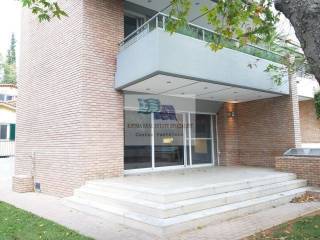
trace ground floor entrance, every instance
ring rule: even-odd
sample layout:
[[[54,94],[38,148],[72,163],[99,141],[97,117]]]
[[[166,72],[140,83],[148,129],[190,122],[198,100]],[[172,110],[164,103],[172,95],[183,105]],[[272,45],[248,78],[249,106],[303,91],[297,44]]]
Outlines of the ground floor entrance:
[[[170,105],[166,104],[162,105],[160,99],[147,97],[138,99],[139,105],[139,109],[129,108],[125,109],[125,137],[124,158],[125,170],[141,169],[150,170],[169,168],[190,167],[204,165],[212,165],[217,164],[218,160],[217,155],[217,123],[216,114],[212,112],[186,111],[175,104]]]

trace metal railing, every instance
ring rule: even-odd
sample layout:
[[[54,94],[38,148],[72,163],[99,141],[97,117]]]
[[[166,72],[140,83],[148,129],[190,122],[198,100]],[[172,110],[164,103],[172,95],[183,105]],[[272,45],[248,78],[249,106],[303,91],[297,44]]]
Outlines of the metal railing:
[[[222,38],[221,43],[223,47],[231,49],[274,62],[282,64],[286,52],[292,54],[292,50],[287,49],[279,44],[275,44],[269,49],[265,46],[261,46],[257,45],[249,44],[242,46],[238,40],[230,38],[225,38],[213,31],[191,23],[184,27],[177,30],[177,33],[210,43],[217,38]],[[125,49],[134,43],[147,34],[158,28],[165,30],[166,26],[169,16],[162,13],[158,13],[147,21],[142,25],[138,29],[127,36],[120,44],[121,50]],[[278,47],[279,51],[271,50]],[[299,54],[298,51],[294,53]]]
[[[0,157],[5,157],[14,156],[15,154],[15,141],[5,140],[0,140]]]

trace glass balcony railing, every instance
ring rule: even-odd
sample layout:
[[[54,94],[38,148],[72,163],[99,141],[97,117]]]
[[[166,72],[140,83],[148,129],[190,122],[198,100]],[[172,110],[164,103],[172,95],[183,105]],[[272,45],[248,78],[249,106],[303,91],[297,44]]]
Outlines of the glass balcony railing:
[[[259,58],[268,60],[277,63],[283,64],[283,59],[286,54],[285,53],[293,54],[293,51],[286,48],[280,45],[276,44],[269,49],[265,46],[261,46],[257,45],[249,44],[242,46],[241,47],[239,41],[232,39],[222,38],[221,42],[223,47],[231,49],[251,55]],[[134,43],[147,34],[158,28],[165,30],[168,19],[168,15],[161,13],[159,13],[153,17],[146,22],[135,31],[126,37],[120,44],[121,49],[125,49]],[[177,33],[210,43],[216,38],[221,38],[219,34],[215,32],[193,24],[189,23],[188,25],[182,28],[177,30]],[[294,52],[294,54],[300,54],[302,53]],[[271,50],[276,49],[278,50]]]

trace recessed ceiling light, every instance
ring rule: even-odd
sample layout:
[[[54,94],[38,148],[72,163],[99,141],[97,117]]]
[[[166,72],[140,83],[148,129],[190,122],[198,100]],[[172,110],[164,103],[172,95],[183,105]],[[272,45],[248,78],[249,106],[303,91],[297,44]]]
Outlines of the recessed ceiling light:
[[[204,90],[208,89],[208,87],[204,87]]]
[[[153,1],[151,0],[146,1],[149,3],[150,3]]]
[[[237,94],[239,93],[236,91],[232,93]]]
[[[186,93],[183,93],[185,92],[181,93],[183,95]]]
[[[147,91],[152,90],[150,88],[146,88]]]
[[[171,81],[168,81],[165,83],[170,84],[171,84]]]

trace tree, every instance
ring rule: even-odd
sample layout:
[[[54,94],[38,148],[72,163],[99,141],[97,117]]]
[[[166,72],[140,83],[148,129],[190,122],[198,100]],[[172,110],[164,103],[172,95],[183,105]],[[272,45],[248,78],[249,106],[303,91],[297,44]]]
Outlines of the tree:
[[[16,40],[14,34],[12,34],[10,44],[10,46],[8,50],[5,62],[3,65],[3,69],[4,73],[3,80],[2,82],[5,83],[16,84]]]
[[[18,0],[22,2],[23,7],[28,7],[38,18],[40,22],[45,21],[43,20],[50,21],[50,19],[55,18],[61,19],[61,17],[66,16],[67,16],[67,13],[60,8],[57,2],[53,2],[50,0]]]
[[[320,85],[320,0],[275,0],[275,8],[282,13],[288,18],[295,30],[296,35],[298,39],[313,73]]]
[[[8,64],[12,64],[10,65],[16,64],[16,42],[15,35],[13,34],[11,35],[10,46],[7,53],[7,60],[6,60]]]
[[[249,0],[215,0],[213,6],[202,6],[201,10],[202,16],[206,16],[208,22],[219,35],[216,39],[213,39],[210,45],[213,50],[217,51],[223,47],[222,41],[226,38],[235,38],[242,44],[263,42],[266,46],[272,44],[277,35],[276,30],[276,24],[279,20],[279,12],[283,13],[290,21],[295,30],[298,40],[299,40],[309,65],[311,73],[313,73],[320,85],[320,0]],[[171,0],[172,6],[169,16],[174,17],[170,22],[168,26],[168,30],[173,32],[187,23],[187,18],[192,4],[192,0]],[[300,68],[304,60],[300,58],[292,66],[293,69]],[[272,8],[273,3],[278,12],[274,12]]]
[[[2,55],[0,51],[0,83],[1,83],[3,79],[4,69],[4,60]]]
[[[4,67],[4,77],[2,83],[11,84],[16,84],[16,66],[14,65],[12,65],[5,63],[3,69]]]

